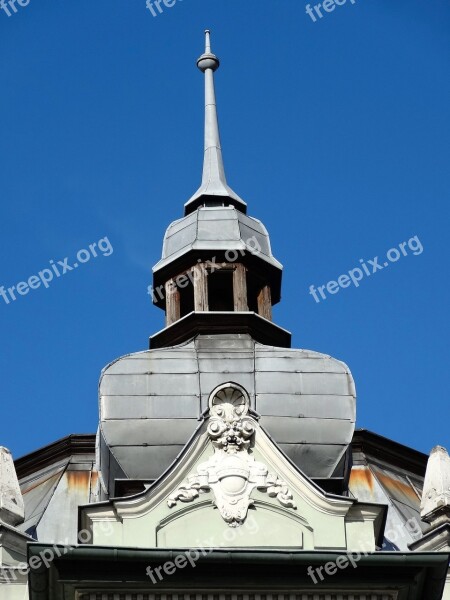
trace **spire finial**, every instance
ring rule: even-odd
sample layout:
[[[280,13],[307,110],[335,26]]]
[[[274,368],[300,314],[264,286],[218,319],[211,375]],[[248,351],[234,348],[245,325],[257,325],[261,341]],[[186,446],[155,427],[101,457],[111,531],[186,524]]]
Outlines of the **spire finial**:
[[[220,65],[220,61],[211,51],[211,45],[210,30],[206,29],[205,32],[205,52],[197,61],[197,65],[200,70],[205,74],[208,69],[212,69],[213,72],[217,70]]]
[[[185,213],[188,214],[196,209],[208,200],[209,203],[216,200],[217,204],[231,204],[243,212],[246,213],[246,204],[227,184],[224,169],[218,122],[214,82],[214,72],[220,67],[220,62],[217,56],[211,52],[211,45],[210,30],[206,29],[205,34],[205,53],[201,55],[197,61],[197,66],[205,75],[205,140],[203,174],[201,186],[190,200],[185,204]]]
[[[207,28],[205,31],[205,53],[211,53],[210,33],[210,32],[209,28],[208,30]]]

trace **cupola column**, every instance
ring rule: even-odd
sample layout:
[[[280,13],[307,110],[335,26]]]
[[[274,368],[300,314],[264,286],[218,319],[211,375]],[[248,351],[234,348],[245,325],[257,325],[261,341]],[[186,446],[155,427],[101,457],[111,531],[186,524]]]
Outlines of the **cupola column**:
[[[248,311],[247,289],[246,276],[246,267],[242,264],[236,264],[234,269],[233,276],[234,309],[236,311]]]
[[[271,293],[270,286],[266,285],[260,290],[257,297],[258,311],[259,315],[271,321],[272,321],[272,310]]]
[[[198,312],[203,311],[208,311],[209,309],[208,297],[207,276],[207,272],[203,266],[199,264],[193,268],[194,296],[194,310]]]
[[[181,315],[180,310],[180,293],[174,280],[170,279],[165,285],[166,299],[166,326],[168,326],[179,320]]]

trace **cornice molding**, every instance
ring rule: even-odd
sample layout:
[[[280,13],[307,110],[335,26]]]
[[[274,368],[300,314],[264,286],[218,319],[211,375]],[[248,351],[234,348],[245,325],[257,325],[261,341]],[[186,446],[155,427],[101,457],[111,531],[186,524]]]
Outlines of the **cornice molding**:
[[[291,348],[291,333],[268,320],[253,312],[233,312],[192,312],[150,337],[150,349],[164,348],[180,344],[194,338],[200,334],[207,334],[211,335],[228,333],[247,334],[261,344],[287,348]]]
[[[17,459],[14,462],[17,474],[19,480],[44,468],[64,458],[75,455],[90,454],[95,455],[95,446],[96,434],[71,434],[52,443],[36,450]]]

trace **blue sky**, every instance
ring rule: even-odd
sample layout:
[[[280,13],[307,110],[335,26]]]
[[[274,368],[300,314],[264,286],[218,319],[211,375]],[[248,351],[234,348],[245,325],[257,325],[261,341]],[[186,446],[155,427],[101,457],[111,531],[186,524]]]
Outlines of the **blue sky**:
[[[0,10],[1,87],[0,284],[7,288],[68,257],[107,236],[114,252],[99,256],[8,304],[0,296],[1,398],[0,443],[19,456],[71,433],[95,432],[98,412],[97,385],[101,368],[120,355],[148,348],[148,337],[163,326],[163,313],[152,306],[147,292],[152,265],[159,260],[165,227],[182,214],[183,204],[199,186],[203,143],[203,82],[194,62],[202,51],[204,27],[213,29],[213,49],[223,61],[216,80],[224,158],[229,183],[249,205],[249,214],[261,219],[270,231],[274,254],[284,265],[283,300],[275,309],[275,321],[293,332],[293,346],[328,353],[348,363],[357,383],[357,424],[426,452],[438,443],[449,446],[448,339],[449,190],[450,6],[446,0],[350,0],[315,22],[306,14],[303,0],[180,0],[155,18],[142,0],[32,0],[9,17]],[[415,236],[419,238],[424,252],[409,255],[317,304],[308,292],[310,285],[320,286]]]

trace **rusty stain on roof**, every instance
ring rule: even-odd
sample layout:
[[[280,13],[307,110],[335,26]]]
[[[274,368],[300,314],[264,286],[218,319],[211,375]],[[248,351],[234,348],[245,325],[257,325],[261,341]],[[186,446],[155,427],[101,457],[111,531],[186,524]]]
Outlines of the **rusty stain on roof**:
[[[67,478],[67,483],[69,490],[73,489],[80,490],[89,490],[90,486],[91,478],[91,474],[89,471],[67,470],[65,474]]]
[[[402,496],[408,499],[412,506],[418,506],[420,502],[414,489],[408,483],[404,482],[399,479],[384,473],[376,469],[374,469],[376,476],[379,480],[381,485],[385,488],[392,497],[400,500]]]
[[[51,480],[53,479],[55,480],[61,476],[61,472],[63,471],[63,467],[56,472],[57,473],[53,472],[46,477],[42,478],[40,478],[34,481],[33,484],[26,487],[21,488],[22,495],[26,494],[36,488],[40,486],[46,482]]]
[[[368,488],[372,493],[374,488],[374,483],[373,476],[369,468],[353,468],[350,474],[350,488]]]

